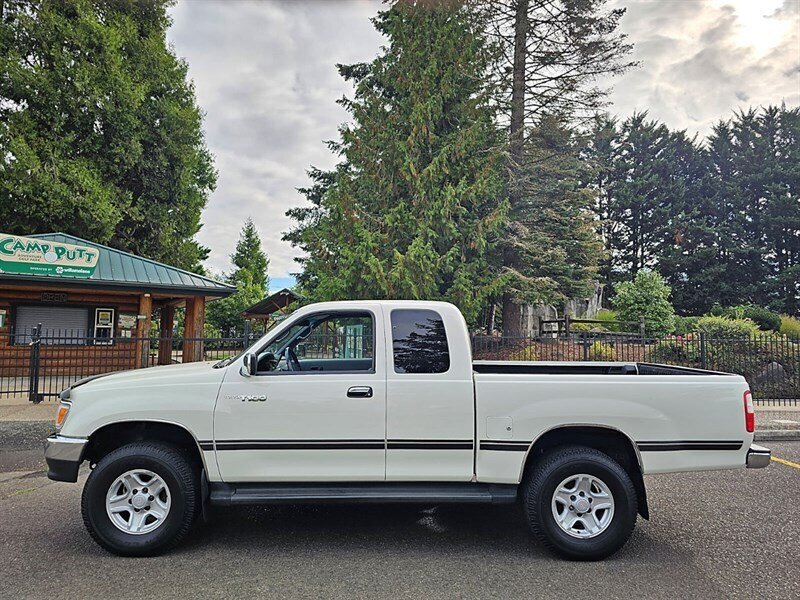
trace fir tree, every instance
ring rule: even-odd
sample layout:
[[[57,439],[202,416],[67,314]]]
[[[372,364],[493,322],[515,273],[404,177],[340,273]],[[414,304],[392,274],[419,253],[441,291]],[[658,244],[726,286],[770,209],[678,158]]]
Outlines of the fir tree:
[[[304,191],[313,206],[288,211],[299,224],[284,237],[306,252],[299,281],[304,293],[314,300],[353,298],[439,299],[455,302],[472,322],[488,296],[496,292],[501,282],[488,261],[504,216],[500,145],[484,80],[491,59],[483,34],[485,25],[470,5],[406,1],[395,4],[375,18],[375,25],[389,40],[384,52],[370,63],[338,67],[343,77],[355,83],[355,97],[340,102],[352,115],[353,125],[341,127],[341,141],[330,146],[344,158],[333,172],[310,171],[314,185]]]
[[[593,194],[584,183],[592,178],[591,164],[582,156],[582,141],[564,120],[553,116],[544,116],[530,132],[526,141],[526,167],[518,173],[524,178],[515,183],[524,191],[510,210],[506,237],[504,241],[505,272],[513,275],[505,289],[506,294],[512,294],[515,304],[527,303],[538,304],[562,303],[569,298],[586,296],[590,291],[591,282],[597,278],[596,267],[602,252],[602,246],[596,232],[592,214]],[[504,330],[510,324],[504,322]]]
[[[247,218],[243,227],[235,251],[230,257],[235,269],[224,278],[226,282],[238,288],[234,295],[209,303],[207,310],[207,321],[225,335],[232,331],[241,332],[245,321],[241,314],[245,309],[263,299],[269,288],[268,266],[270,261],[262,248],[260,237],[251,219]]]
[[[502,248],[501,263],[509,276],[502,300],[503,332],[508,335],[522,334],[521,304],[530,300],[531,294],[519,293],[530,287],[531,277],[548,276],[540,273],[524,274],[531,270],[518,250],[519,244],[529,244],[537,237],[548,237],[548,231],[529,231],[529,241],[519,239],[519,223],[530,220],[524,213],[530,192],[525,183],[530,181],[529,162],[541,159],[528,157],[529,135],[545,119],[555,115],[579,123],[591,116],[604,102],[607,91],[597,86],[598,77],[622,73],[636,63],[625,60],[632,47],[626,43],[626,36],[618,32],[618,24],[626,9],[606,10],[607,0],[492,0],[483,3],[489,16],[490,34],[499,47],[498,60],[493,70],[497,99],[508,125],[508,189],[512,215]],[[576,273],[594,268],[595,254],[588,248],[584,255],[590,262],[576,266]],[[562,244],[570,246],[580,241],[583,236],[579,232],[576,239],[562,238]],[[553,289],[553,300],[568,292],[556,285]]]

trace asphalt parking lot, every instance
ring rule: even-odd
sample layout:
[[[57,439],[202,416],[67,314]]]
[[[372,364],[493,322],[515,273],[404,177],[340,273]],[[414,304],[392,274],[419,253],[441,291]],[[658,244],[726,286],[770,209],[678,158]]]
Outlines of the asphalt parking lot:
[[[0,453],[0,598],[112,597],[117,598],[353,598],[573,598],[800,597],[800,468],[776,462],[761,470],[665,475],[647,478],[652,521],[639,521],[632,539],[620,553],[601,563],[571,563],[557,560],[532,540],[514,507],[325,506],[217,510],[211,524],[195,532],[187,542],[169,554],[160,558],[124,559],[107,554],[90,540],[79,515],[80,485],[49,482],[44,475],[35,425],[12,432],[5,430],[7,443]],[[800,463],[800,442],[770,442],[774,455],[795,464]]]

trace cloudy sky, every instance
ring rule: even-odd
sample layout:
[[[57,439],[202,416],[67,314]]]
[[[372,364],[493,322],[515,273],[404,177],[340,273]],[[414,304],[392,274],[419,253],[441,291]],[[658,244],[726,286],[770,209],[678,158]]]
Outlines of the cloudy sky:
[[[178,55],[187,59],[205,117],[206,139],[219,171],[218,187],[205,210],[199,240],[213,249],[206,266],[217,272],[226,271],[243,221],[252,216],[271,260],[270,272],[273,290],[290,283],[296,251],[279,239],[291,224],[284,214],[287,209],[305,202],[295,189],[308,183],[305,172],[310,165],[329,169],[335,162],[322,141],[336,138],[338,125],[348,116],[334,101],[351,90],[337,75],[334,64],[371,60],[384,42],[368,21],[381,5],[371,0],[310,0],[249,2],[201,0],[180,0],[172,11],[173,25],[168,35]],[[641,109],[672,127],[704,135],[718,118],[727,118],[734,109],[771,103],[800,104],[800,0],[613,0],[628,10],[620,25],[635,47],[633,58],[642,62],[641,67],[613,81],[612,111],[622,116]]]

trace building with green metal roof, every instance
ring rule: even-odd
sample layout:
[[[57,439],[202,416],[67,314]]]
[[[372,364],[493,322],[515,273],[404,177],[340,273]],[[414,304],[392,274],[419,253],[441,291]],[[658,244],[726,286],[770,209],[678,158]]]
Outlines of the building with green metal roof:
[[[0,350],[22,344],[32,328],[40,328],[53,342],[68,345],[72,341],[81,346],[109,346],[129,340],[137,344],[130,366],[142,366],[150,358],[143,355],[142,341],[150,335],[151,320],[154,314],[159,316],[161,338],[171,338],[176,308],[185,307],[184,339],[203,338],[206,302],[231,295],[236,287],[194,273],[64,233],[50,233],[21,236],[0,233]],[[186,362],[202,359],[202,344],[190,342],[184,346],[182,360]],[[156,358],[161,365],[171,361],[167,352]]]

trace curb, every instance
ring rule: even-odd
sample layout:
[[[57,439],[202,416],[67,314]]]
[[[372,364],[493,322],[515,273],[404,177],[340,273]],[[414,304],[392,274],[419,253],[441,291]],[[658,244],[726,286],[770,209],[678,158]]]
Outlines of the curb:
[[[795,441],[800,440],[800,429],[794,429],[792,430],[756,430],[754,440],[757,441]]]

